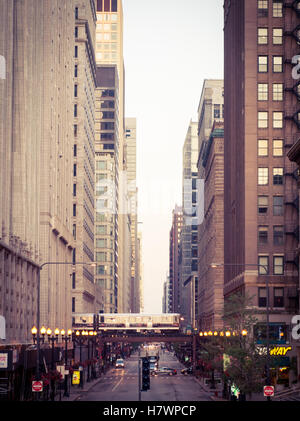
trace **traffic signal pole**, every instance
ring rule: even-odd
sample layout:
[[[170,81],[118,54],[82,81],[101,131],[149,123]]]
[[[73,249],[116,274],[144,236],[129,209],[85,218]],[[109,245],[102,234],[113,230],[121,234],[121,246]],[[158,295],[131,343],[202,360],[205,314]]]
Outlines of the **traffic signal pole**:
[[[140,348],[139,346],[138,361],[138,400],[141,401],[141,363],[140,352]]]

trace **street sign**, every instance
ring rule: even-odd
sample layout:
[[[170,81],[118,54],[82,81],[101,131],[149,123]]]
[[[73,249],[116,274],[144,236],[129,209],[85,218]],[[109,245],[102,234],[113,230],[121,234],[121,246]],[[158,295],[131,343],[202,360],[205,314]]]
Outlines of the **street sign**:
[[[32,391],[35,392],[42,392],[43,390],[43,382],[41,381],[32,381]]]
[[[267,397],[274,396],[274,386],[264,386],[264,396]]]

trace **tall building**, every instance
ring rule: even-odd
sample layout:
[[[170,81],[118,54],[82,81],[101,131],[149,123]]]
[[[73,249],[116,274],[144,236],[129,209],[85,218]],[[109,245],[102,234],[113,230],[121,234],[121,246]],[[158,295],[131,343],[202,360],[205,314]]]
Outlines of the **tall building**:
[[[255,297],[254,305],[258,310],[262,333],[265,327],[267,296],[269,290],[269,302],[272,343],[289,341],[291,316],[298,313],[297,295],[299,258],[295,251],[298,245],[299,208],[296,165],[288,160],[287,151],[299,135],[299,116],[298,81],[294,78],[293,65],[299,46],[299,1],[260,0],[234,1],[226,0],[224,4],[225,22],[224,30],[225,42],[225,70],[224,87],[225,91],[224,128],[225,201],[224,260],[224,299],[237,291],[245,291]],[[266,287],[266,275],[269,285],[268,292]]]
[[[198,273],[199,281],[199,313],[198,318],[199,322],[198,327],[203,330],[223,329],[223,323],[222,317],[224,304],[223,294],[224,284],[224,267],[213,268],[212,264],[216,262],[224,262],[224,127],[223,122],[214,121],[211,133],[206,145],[201,164],[204,169],[204,219],[202,223],[199,227],[199,237],[198,241],[199,247]]]
[[[94,262],[94,218],[95,200],[94,196],[95,184],[95,105],[96,69],[94,43],[94,36],[96,25],[96,14],[94,1],[86,2],[75,1],[74,5],[75,21],[74,29],[75,33],[74,67],[73,71],[74,79],[74,103],[73,107],[74,135],[73,160],[73,234],[75,245],[73,252],[73,263],[78,262],[72,274],[72,313],[86,313],[95,312],[98,306],[97,287],[94,281],[94,267],[80,263],[89,263]]]
[[[224,121],[224,84],[223,80],[215,79],[206,79],[204,81],[198,107],[198,159],[197,163],[198,181],[203,183],[199,192],[198,205],[203,207],[204,212],[198,226],[198,259],[198,306],[199,310],[198,321],[199,328],[213,324],[215,319],[219,320],[221,314],[214,314],[216,309],[213,295],[214,276],[213,270],[209,265],[212,261],[212,256],[215,256],[215,249],[211,248],[211,242],[207,243],[203,238],[214,238],[214,241],[223,241],[223,232],[217,239],[216,234],[211,232],[211,227],[207,219],[207,212],[211,215],[215,215],[215,209],[217,206],[219,212],[220,206],[213,201],[210,206],[206,203],[211,197],[215,198],[214,185],[214,174],[210,174],[210,166],[204,165],[207,161],[212,143],[213,145],[212,151],[215,148],[214,135],[212,135],[212,129],[215,124]],[[213,279],[211,284],[207,281],[208,277]],[[212,165],[214,169],[215,162],[213,161]],[[220,195],[217,195],[217,202]],[[208,191],[214,193],[207,194]],[[219,272],[221,276],[221,270]]]
[[[198,275],[197,271],[198,265],[198,249],[197,240],[198,228],[197,205],[197,200],[198,196],[197,191],[198,186],[197,184],[198,174],[197,170],[198,150],[198,140],[197,131],[198,123],[191,121],[188,128],[183,148],[182,203],[183,221],[181,237],[182,258],[181,269],[181,312],[187,324],[195,328],[198,317],[198,307],[197,303],[198,293]]]
[[[95,161],[96,179],[96,187],[95,191],[96,201],[96,208],[95,217],[96,221],[95,230],[95,256],[97,265],[96,272],[96,284],[104,290],[104,302],[101,309],[106,313],[111,313],[118,312],[118,296],[119,282],[118,259],[119,247],[118,224],[118,211],[119,207],[118,194],[119,186],[118,177],[119,173],[118,168],[119,142],[119,115],[118,110],[119,88],[118,73],[116,65],[97,65],[96,115],[96,128],[95,147],[96,157]]]
[[[123,47],[123,17],[122,0],[97,0],[96,5],[97,18],[96,33],[96,61],[97,65],[115,65],[118,73],[118,101],[116,113],[118,113],[118,145],[117,168],[118,196],[117,200],[119,205],[117,216],[117,225],[118,247],[116,267],[118,280],[117,297],[117,301],[115,311],[121,312],[125,297],[129,273],[128,268],[130,264],[128,252],[128,227],[131,223],[128,217],[128,213],[123,211],[126,207],[127,195],[127,187],[123,177],[125,161],[124,142],[125,135],[124,100],[124,70]]]
[[[140,291],[138,259],[138,224],[137,199],[136,168],[136,118],[126,118],[125,121],[124,155],[124,171],[125,183],[127,187],[128,201],[128,211],[130,215],[131,223],[131,305],[133,313],[140,313]]]
[[[180,258],[180,242],[183,220],[182,207],[176,205],[172,213],[172,225],[170,230],[169,239],[169,273],[167,281],[165,293],[166,293],[165,303],[166,307],[166,312],[171,313],[181,313],[181,294],[179,258]]]
[[[37,310],[37,278],[38,266],[50,262],[71,262],[74,243],[72,232],[73,111],[74,105],[74,2],[49,1],[37,2],[32,0],[22,1],[3,0],[1,4],[0,27],[0,54],[6,58],[6,77],[0,80],[1,123],[0,128],[0,284],[0,313],[6,320],[6,343],[25,343],[32,340],[31,327],[36,324]],[[70,265],[46,264],[41,271],[41,322],[50,327],[70,328],[72,320],[71,301]]]

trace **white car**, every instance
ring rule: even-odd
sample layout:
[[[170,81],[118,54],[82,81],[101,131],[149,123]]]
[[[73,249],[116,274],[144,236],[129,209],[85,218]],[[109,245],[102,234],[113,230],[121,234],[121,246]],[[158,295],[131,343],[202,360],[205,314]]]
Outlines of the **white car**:
[[[116,362],[115,367],[118,368],[124,368],[124,360],[122,359],[117,359]]]

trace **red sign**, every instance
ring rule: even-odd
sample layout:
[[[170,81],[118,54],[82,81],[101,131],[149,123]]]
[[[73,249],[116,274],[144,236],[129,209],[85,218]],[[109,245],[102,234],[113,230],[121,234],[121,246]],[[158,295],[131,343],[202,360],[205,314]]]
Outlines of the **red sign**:
[[[268,397],[270,396],[274,396],[274,386],[264,386],[264,396]]]
[[[35,392],[42,392],[43,390],[43,382],[41,381],[33,381],[32,384],[32,391]]]

